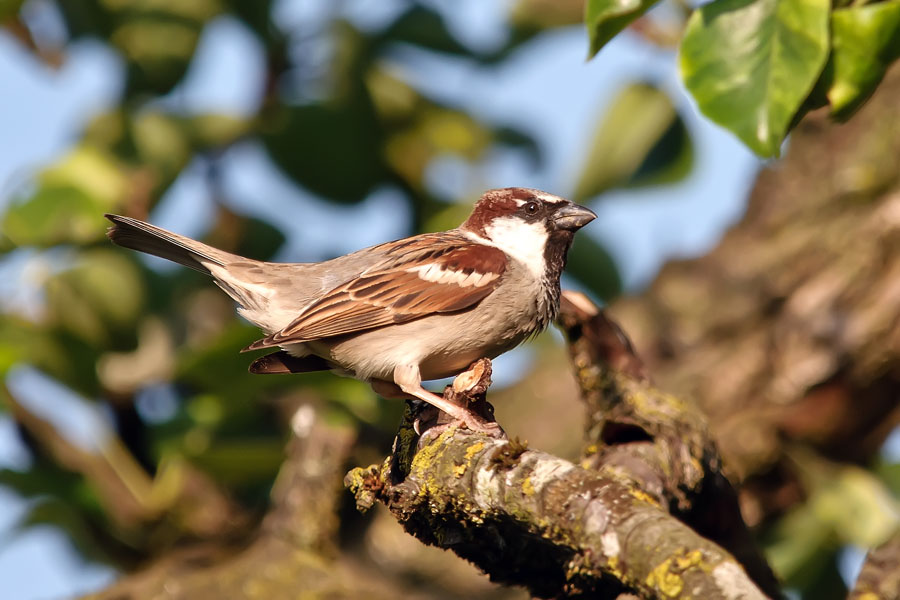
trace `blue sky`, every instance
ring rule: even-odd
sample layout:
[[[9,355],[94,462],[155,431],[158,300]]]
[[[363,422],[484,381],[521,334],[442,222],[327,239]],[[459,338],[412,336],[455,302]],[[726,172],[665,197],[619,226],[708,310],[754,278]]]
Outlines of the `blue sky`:
[[[611,249],[629,289],[636,290],[651,279],[666,257],[700,255],[715,244],[726,227],[741,217],[748,187],[760,164],[734,137],[699,117],[679,84],[673,54],[648,47],[627,34],[619,37],[593,61],[586,61],[587,37],[579,27],[551,33],[522,49],[500,69],[479,68],[463,61],[438,60],[406,48],[389,58],[396,71],[434,97],[458,103],[489,119],[497,117],[535,129],[543,143],[548,164],[536,171],[510,154],[495,155],[474,173],[461,173],[452,163],[437,166],[431,174],[437,186],[532,186],[563,194],[581,166],[581,158],[594,132],[583,124],[594,123],[619,87],[636,79],[649,79],[673,95],[694,136],[697,149],[695,172],[681,185],[608,194],[593,205],[599,216],[589,231]],[[65,153],[90,115],[117,102],[123,69],[117,57],[99,43],[77,43],[59,71],[38,63],[5,34],[0,34],[0,78],[6,91],[0,97],[0,201],[25,184],[40,166]],[[401,201],[392,190],[379,190],[359,206],[337,209],[299,189],[272,167],[259,147],[249,142],[227,151],[225,181],[234,209],[278,220],[290,236],[282,259],[303,260],[348,251],[401,235]],[[45,527],[18,534],[11,529],[26,508],[21,501],[0,488],[0,575],[5,591],[22,600],[66,597],[102,586],[115,575],[106,567],[84,564],[59,533]],[[234,21],[223,19],[213,24],[205,34],[186,82],[166,100],[191,111],[253,112],[258,100],[249,82],[258,77],[263,53],[252,36]],[[185,170],[153,217],[155,222],[190,235],[200,231],[211,207],[198,164]],[[445,12],[453,29],[469,44],[487,49],[502,34],[505,3],[465,0]],[[325,14],[327,2],[279,1],[275,12],[285,27],[307,27]],[[21,466],[26,459],[9,420],[0,417],[0,466]],[[390,16],[400,2],[364,3],[346,2],[346,10],[362,27]],[[27,278],[27,267],[0,264],[0,299],[14,297]],[[339,225],[348,232],[338,239],[329,233]],[[74,411],[66,418],[81,419]]]

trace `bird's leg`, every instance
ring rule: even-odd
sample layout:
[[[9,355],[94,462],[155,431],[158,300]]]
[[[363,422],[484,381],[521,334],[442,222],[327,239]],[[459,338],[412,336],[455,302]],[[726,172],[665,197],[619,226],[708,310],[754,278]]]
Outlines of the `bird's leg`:
[[[502,430],[496,422],[486,421],[465,407],[452,402],[443,397],[424,389],[421,385],[421,377],[418,365],[400,365],[395,368],[393,373],[394,381],[403,393],[426,402],[446,413],[455,419],[462,422],[468,428],[473,431],[482,432],[492,436],[497,436]]]

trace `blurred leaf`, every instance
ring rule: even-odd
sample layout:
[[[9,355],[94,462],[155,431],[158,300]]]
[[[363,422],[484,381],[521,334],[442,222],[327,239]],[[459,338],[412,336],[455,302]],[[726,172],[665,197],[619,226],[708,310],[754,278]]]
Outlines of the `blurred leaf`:
[[[220,148],[234,142],[251,131],[252,124],[245,119],[229,115],[219,114],[204,114],[188,118],[184,121],[194,148],[203,150]]]
[[[232,321],[220,335],[209,343],[200,348],[184,349],[184,353],[179,359],[177,367],[179,380],[189,383],[199,389],[244,404],[248,402],[262,390],[269,388],[285,387],[288,382],[283,378],[275,376],[252,375],[247,371],[255,355],[240,353],[240,349],[261,337],[260,331],[254,327],[238,321]]]
[[[218,481],[227,485],[251,486],[262,483],[268,483],[273,480],[284,458],[284,442],[279,438],[268,437],[266,438],[250,438],[221,440],[211,445],[201,453],[191,457],[191,461],[209,473]]]
[[[449,54],[462,55],[473,55],[471,51],[454,37],[447,28],[443,18],[437,11],[420,4],[414,4],[378,36],[383,42],[404,42],[430,50]]]
[[[22,318],[6,314],[0,321],[0,377],[5,376],[8,370],[18,363],[26,362],[41,368],[62,363],[65,355],[63,346],[54,337],[39,326],[32,322]]]
[[[895,497],[900,498],[900,463],[890,463],[881,461],[876,466],[875,471]]]
[[[573,276],[586,287],[604,301],[609,301],[619,295],[622,290],[622,283],[616,264],[605,248],[599,243],[589,236],[583,234],[576,237],[569,254],[566,272]]]
[[[579,24],[583,23],[585,12],[585,0],[517,0],[513,5],[510,12],[510,20],[515,26],[541,29]]]
[[[380,151],[381,133],[368,99],[359,98],[352,104],[339,106],[318,104],[286,108],[281,118],[276,120],[263,135],[263,140],[272,158],[286,173],[312,192],[339,202],[360,202],[386,175]]]
[[[144,291],[143,282],[135,263],[124,254],[112,248],[87,250],[81,254],[75,267],[54,276],[48,280],[46,286],[47,308],[49,319],[86,342],[95,345],[110,344],[115,333],[125,331],[132,335],[143,303]]]
[[[238,255],[249,257],[259,260],[266,260],[271,258],[282,246],[286,240],[285,235],[278,229],[268,222],[252,217],[237,217],[240,229],[237,243],[223,244],[218,229],[211,232],[208,243],[216,247],[227,249]]]
[[[589,57],[593,57],[608,42],[632,22],[641,16],[659,0],[587,0],[585,4],[584,21],[587,29],[590,42]]]
[[[132,95],[145,92],[168,93],[183,78],[191,61],[205,23],[219,12],[220,8],[215,0],[205,0],[198,2],[179,2],[175,0],[144,0],[123,5],[117,13],[117,22],[110,36],[110,42],[120,50],[127,60],[127,94]]]
[[[65,498],[73,504],[78,503],[82,494],[79,488],[83,487],[82,478],[78,475],[60,468],[48,463],[42,462],[22,471],[7,469],[0,469],[0,485],[13,490],[23,498],[30,499],[45,495],[52,495]]]
[[[832,114],[841,118],[847,118],[864,103],[884,76],[887,66],[900,56],[900,0],[887,0],[880,2],[835,10],[832,14],[832,55],[828,66],[830,85],[827,95],[831,105]]]
[[[680,66],[683,80],[704,114],[715,122],[730,130],[757,154],[764,157],[777,156],[792,121],[822,71],[828,55],[830,2],[826,0],[715,0],[696,9],[689,20],[680,51]]]
[[[59,162],[42,172],[38,177],[36,190],[31,196],[13,202],[3,217],[2,232],[7,241],[3,241],[3,249],[8,250],[13,246],[29,245],[43,247],[66,243],[82,244],[102,239],[108,224],[101,214],[115,208],[127,194],[128,182],[120,167],[112,157],[89,146],[79,146]]]
[[[366,84],[387,136],[384,153],[387,163],[416,191],[424,191],[426,169],[435,158],[451,153],[469,161],[476,161],[494,144],[501,144],[525,150],[536,163],[540,157],[536,141],[528,135],[516,129],[502,127],[494,129],[462,110],[430,100],[402,80],[383,69],[373,68],[366,74]]]
[[[271,0],[255,0],[251,2],[244,0],[224,0],[229,8],[239,20],[261,37],[263,42],[278,43],[281,41],[276,29],[271,22]]]
[[[473,207],[473,202],[458,202],[443,207],[428,218],[424,225],[423,230],[429,232],[443,231],[455,228],[465,221],[471,212]]]
[[[24,4],[24,0],[0,0],[0,23],[2,23],[16,18],[22,5]]]
[[[637,83],[625,87],[611,103],[595,132],[594,140],[573,195],[573,200],[580,201],[593,197],[611,188],[623,185],[643,185],[675,182],[685,177],[690,171],[693,161],[693,146],[685,125],[666,94],[649,84]]]
[[[809,505],[802,505],[781,518],[775,527],[768,533],[764,541],[766,557],[778,577],[790,585],[800,587],[807,585],[814,580],[832,558],[838,546],[835,536],[829,528],[825,527]]]
[[[543,161],[543,155],[537,140],[529,134],[517,128],[505,126],[501,126],[494,130],[494,138],[497,143],[515,149],[520,150],[524,152],[534,168],[539,167]]]
[[[205,23],[222,12],[222,6],[218,0],[198,0],[194,2],[182,2],[175,0],[67,0],[58,4],[71,37],[98,36],[108,41],[125,56],[127,73],[126,96],[131,97],[149,92],[160,94],[169,92],[182,78],[186,72]]]
[[[132,136],[139,161],[153,166],[164,179],[172,181],[190,161],[192,154],[188,133],[178,119],[158,111],[144,111],[134,119],[132,126]]]
[[[880,545],[894,531],[900,526],[900,502],[893,497],[881,481],[870,472],[858,467],[848,466],[840,469],[812,500],[815,512],[822,520],[831,525],[843,544],[849,543],[862,547],[872,547]]]
[[[835,552],[844,545],[851,544],[863,547],[876,546],[885,540],[900,524],[900,503],[872,473],[855,466],[835,466],[807,452],[796,451],[794,458],[798,460],[810,491],[809,499],[782,518],[768,535],[766,554],[776,572],[792,586],[806,587],[822,577],[823,570],[829,568]]]
[[[13,204],[4,216],[2,229],[5,239],[2,243],[2,249],[7,251],[17,246],[30,245],[44,247],[65,243],[84,243],[100,238],[105,230],[103,209],[99,208],[93,197],[89,196],[81,189],[70,187],[42,187],[25,202]]]

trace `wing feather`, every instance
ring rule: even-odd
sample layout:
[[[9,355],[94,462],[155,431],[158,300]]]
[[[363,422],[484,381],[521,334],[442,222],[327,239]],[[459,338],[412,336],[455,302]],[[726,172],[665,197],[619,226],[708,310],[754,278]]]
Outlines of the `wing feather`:
[[[452,236],[430,234],[418,237],[389,244],[385,251],[385,259],[352,279],[334,288],[304,310],[287,327],[248,346],[247,350],[290,344],[355,333],[387,325],[406,322],[433,314],[460,311],[476,304],[493,292],[505,270],[507,262],[505,254],[499,249],[474,242],[462,235]]]

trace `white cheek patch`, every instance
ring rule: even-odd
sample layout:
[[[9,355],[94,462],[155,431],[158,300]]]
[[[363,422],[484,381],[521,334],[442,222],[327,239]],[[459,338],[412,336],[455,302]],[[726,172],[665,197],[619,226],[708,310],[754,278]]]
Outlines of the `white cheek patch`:
[[[544,251],[549,235],[543,222],[529,223],[514,217],[505,217],[496,219],[485,228],[485,233],[492,244],[514,258],[525,264],[534,276],[540,278],[544,273]]]
[[[497,279],[499,275],[495,273],[481,273],[477,272],[467,273],[460,271],[445,268],[441,265],[436,263],[431,263],[406,269],[407,272],[413,272],[417,273],[420,279],[430,282],[445,284],[455,284],[461,287],[482,287]]]

